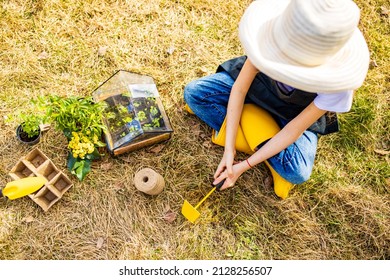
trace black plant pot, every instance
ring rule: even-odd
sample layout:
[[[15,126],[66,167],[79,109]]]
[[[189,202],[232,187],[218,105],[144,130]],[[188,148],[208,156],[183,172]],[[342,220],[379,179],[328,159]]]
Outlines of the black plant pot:
[[[16,135],[19,141],[25,144],[32,145],[33,145],[37,144],[40,140],[41,136],[41,132],[40,128],[38,128],[39,132],[36,136],[29,138],[26,132],[24,132],[21,125],[19,125],[16,130]]]

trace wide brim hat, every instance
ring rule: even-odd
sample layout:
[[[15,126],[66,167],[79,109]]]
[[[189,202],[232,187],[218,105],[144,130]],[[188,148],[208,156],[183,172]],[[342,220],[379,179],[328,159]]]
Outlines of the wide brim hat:
[[[369,63],[369,52],[365,39],[357,26],[359,21],[360,12],[353,0],[257,0],[252,2],[246,10],[240,22],[239,29],[239,37],[245,52],[252,64],[259,70],[275,80],[296,88],[310,92],[333,93],[357,89],[362,85],[367,74]]]

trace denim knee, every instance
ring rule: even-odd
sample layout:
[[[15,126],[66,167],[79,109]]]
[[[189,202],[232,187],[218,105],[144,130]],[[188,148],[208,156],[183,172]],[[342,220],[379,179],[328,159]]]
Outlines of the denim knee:
[[[193,86],[192,85],[193,82],[191,82],[185,86],[184,91],[184,101],[187,103],[185,104],[189,104],[192,99]]]
[[[271,166],[272,166],[274,170],[286,180],[294,184],[300,184],[310,179],[312,171],[313,166],[309,166],[300,164],[301,165],[296,165],[292,163],[288,164],[281,164],[280,162],[276,162],[271,157],[268,161]]]
[[[185,103],[189,105],[190,108],[192,108],[197,102],[198,104],[197,100],[198,94],[197,95],[198,87],[197,83],[196,81],[192,81],[185,86],[184,91],[184,99]]]
[[[300,168],[298,172],[290,173],[290,176],[289,181],[293,183],[294,184],[300,184],[305,182],[310,179],[312,171],[312,167],[314,166],[300,166]]]
[[[308,131],[306,131],[297,141],[278,154],[270,158],[268,161],[275,170],[278,173],[285,179],[290,182],[294,184],[300,184],[310,179],[312,172],[315,158],[317,143],[318,138],[316,134]]]

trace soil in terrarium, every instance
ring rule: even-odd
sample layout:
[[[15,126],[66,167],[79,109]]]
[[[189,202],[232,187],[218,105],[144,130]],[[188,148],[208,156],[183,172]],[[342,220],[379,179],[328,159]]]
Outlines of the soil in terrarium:
[[[158,131],[165,128],[165,125],[163,117],[160,111],[155,97],[140,97],[133,99],[133,104],[138,119],[141,124],[143,130],[148,131],[153,131],[157,130]]]
[[[146,138],[148,134],[161,131],[166,129],[164,120],[155,97],[139,97],[131,98],[129,93],[121,94],[109,97],[105,101],[108,105],[106,112],[106,121],[113,144],[114,148],[120,146],[137,138],[138,140]]]
[[[106,110],[106,124],[109,130],[111,136],[114,143],[121,142],[121,139],[125,137],[128,138],[134,138],[142,133],[140,124],[136,117],[130,98],[122,95],[110,97],[104,101],[109,105]]]

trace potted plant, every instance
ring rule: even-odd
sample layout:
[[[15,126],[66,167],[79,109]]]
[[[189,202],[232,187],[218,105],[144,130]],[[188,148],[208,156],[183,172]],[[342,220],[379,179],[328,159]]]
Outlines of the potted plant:
[[[46,121],[52,124],[56,130],[62,131],[68,140],[68,151],[67,166],[71,173],[77,176],[80,181],[84,179],[91,169],[91,164],[93,160],[98,159],[101,155],[99,151],[100,147],[106,146],[101,140],[102,133],[106,131],[106,127],[103,122],[103,113],[106,107],[105,102],[99,102],[95,103],[91,97],[81,98],[76,96],[64,97],[52,95],[38,98],[38,105],[40,110],[43,111]]]
[[[18,126],[16,130],[16,135],[19,141],[26,144],[30,145],[34,145],[38,143],[40,141],[41,133],[40,125],[42,121],[42,117],[38,114],[34,114],[20,113],[20,116],[21,122]]]

